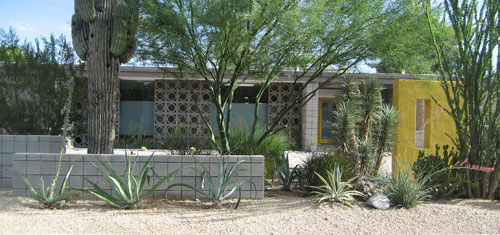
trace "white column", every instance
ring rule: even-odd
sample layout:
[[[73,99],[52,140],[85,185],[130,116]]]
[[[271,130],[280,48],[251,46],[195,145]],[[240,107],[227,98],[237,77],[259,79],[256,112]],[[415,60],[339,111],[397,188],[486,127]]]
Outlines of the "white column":
[[[302,136],[301,140],[302,144],[302,149],[305,151],[311,151],[311,145],[312,139],[317,145],[318,133],[318,112],[319,114],[318,105],[318,94],[316,93],[312,98],[302,109]],[[318,87],[318,83],[309,83],[305,89],[305,93],[304,95],[309,93]]]

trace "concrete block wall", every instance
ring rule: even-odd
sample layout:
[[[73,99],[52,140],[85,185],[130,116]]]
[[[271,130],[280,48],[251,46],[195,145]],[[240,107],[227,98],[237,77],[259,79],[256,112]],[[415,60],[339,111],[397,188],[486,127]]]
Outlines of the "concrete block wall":
[[[89,187],[89,183],[83,180],[83,176],[95,181],[99,186],[109,193],[113,193],[104,178],[91,163],[101,166],[98,159],[106,159],[123,177],[125,169],[125,155],[116,154],[110,155],[82,154],[64,154],[62,158],[60,178],[57,185],[60,185],[69,168],[73,165],[69,186],[76,188]],[[195,168],[202,169],[201,163],[211,172],[212,178],[216,183],[218,168],[217,156],[179,156],[156,153],[150,163],[159,177],[151,177],[151,183],[145,185],[145,190],[149,189],[164,176],[180,168]],[[58,154],[30,153],[15,153],[13,160],[13,167],[26,175],[36,189],[41,187],[40,176],[43,177],[46,185],[51,183],[56,170],[59,156]],[[242,185],[242,197],[248,199],[264,199],[264,156],[240,156],[232,155],[226,157],[229,166],[233,165],[240,160],[245,160],[238,168],[247,170],[238,172],[233,179],[234,181],[247,180],[254,183],[255,187],[251,187],[249,182]],[[159,198],[164,198],[167,186],[176,183],[187,183],[201,189],[202,180],[199,172],[189,169],[181,172],[177,176],[163,184],[156,190],[153,196]],[[185,187],[174,187],[168,190],[167,198],[172,199],[204,200],[203,195]],[[13,181],[13,194],[17,196],[30,196],[30,192],[21,180],[15,177]],[[138,158],[135,172],[136,176],[150,155],[141,152],[140,156],[131,156],[132,159]],[[88,194],[83,194],[83,199],[96,199]],[[208,187],[205,187],[204,191],[208,193]],[[238,197],[236,192],[233,197]],[[194,157],[200,161],[198,163]]]
[[[303,150],[307,151],[311,151],[311,139],[316,140],[318,139],[318,94],[316,93],[306,105],[302,109],[302,134],[301,141]],[[309,83],[305,89],[304,93],[309,93],[318,88],[318,83]]]
[[[0,135],[0,169],[9,168],[13,168],[13,153],[58,153],[60,152],[62,137],[60,136],[53,136],[31,135]],[[9,171],[1,170],[0,173],[0,188],[12,188],[12,175]]]

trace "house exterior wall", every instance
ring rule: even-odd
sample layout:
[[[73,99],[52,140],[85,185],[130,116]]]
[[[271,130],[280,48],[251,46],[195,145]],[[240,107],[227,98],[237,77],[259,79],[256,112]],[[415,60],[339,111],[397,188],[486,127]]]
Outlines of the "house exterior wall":
[[[448,135],[455,139],[457,137],[456,132],[455,124],[453,120],[432,98],[436,99],[439,104],[443,105],[445,109],[449,108],[444,91],[441,86],[439,81],[410,80],[399,79],[394,81],[393,100],[393,104],[399,112],[399,119],[402,121],[397,126],[397,135],[396,144],[393,150],[393,170],[396,170],[398,160],[401,164],[405,161],[410,164],[416,160],[418,156],[418,152],[422,150],[428,153],[433,153],[435,150],[435,145],[445,145],[454,146]],[[425,134],[423,134],[424,142],[424,148],[417,148],[417,100],[423,100],[428,101],[426,107],[425,114]]]

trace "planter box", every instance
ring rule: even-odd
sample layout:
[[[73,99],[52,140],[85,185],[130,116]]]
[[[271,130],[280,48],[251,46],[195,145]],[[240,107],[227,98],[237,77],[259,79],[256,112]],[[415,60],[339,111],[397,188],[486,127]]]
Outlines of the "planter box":
[[[89,187],[88,183],[83,180],[83,176],[97,182],[99,186],[111,193],[110,189],[103,177],[92,164],[100,165],[98,159],[106,158],[120,174],[124,174],[125,166],[125,154],[110,154],[106,155],[90,154],[82,154],[63,154],[59,185],[72,164],[73,170],[70,179],[69,185],[76,188]],[[13,168],[20,171],[27,176],[35,188],[40,188],[40,177],[43,176],[46,185],[50,184],[55,173],[59,156],[59,153],[15,153],[13,156]],[[253,182],[256,187],[250,187],[250,183],[245,183],[242,187],[242,197],[246,199],[263,199],[264,195],[264,157],[259,155],[243,156],[232,155],[224,157],[228,160],[230,166],[240,160],[245,160],[239,167],[249,171],[239,171],[233,179],[236,181],[245,180],[249,180]],[[180,168],[193,167],[201,169],[200,163],[196,162],[195,157],[209,169],[213,177],[217,176],[218,168],[217,156],[213,155],[203,155],[199,156],[183,155],[170,155],[163,153],[155,153],[150,163],[156,173],[161,177],[166,175]],[[168,184],[177,183],[187,183],[201,189],[201,177],[198,172],[191,170],[185,170],[174,178],[166,181]],[[167,198],[172,199],[204,200],[203,196],[193,190],[186,187],[175,187],[168,191]],[[12,186],[14,195],[19,196],[28,196],[31,194],[24,183],[18,177],[14,177]],[[135,175],[137,175],[145,162],[149,157],[151,153],[143,152],[139,152],[138,157],[136,150],[134,155],[128,155],[133,159],[138,158]],[[165,198],[167,184],[163,183],[155,192],[153,196],[157,198]],[[151,184],[146,184],[145,189],[151,188],[159,179],[156,177],[151,177]],[[84,194],[83,199],[94,199],[94,197],[88,194]],[[237,193],[235,193],[233,197],[237,197]]]

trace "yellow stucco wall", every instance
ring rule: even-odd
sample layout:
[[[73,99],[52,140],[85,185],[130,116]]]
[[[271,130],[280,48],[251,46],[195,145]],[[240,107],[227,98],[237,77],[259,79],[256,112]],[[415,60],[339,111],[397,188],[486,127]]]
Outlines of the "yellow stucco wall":
[[[398,160],[402,164],[404,157],[410,164],[417,159],[419,150],[424,150],[428,153],[434,153],[436,144],[441,146],[446,144],[452,146],[453,144],[449,137],[445,133],[449,134],[452,138],[456,138],[455,125],[453,119],[431,98],[433,97],[442,105],[446,108],[449,107],[447,103],[445,94],[439,82],[435,81],[409,80],[400,79],[394,81],[393,94],[393,105],[400,112],[399,116],[401,123],[397,125],[397,137],[396,144],[393,149],[393,170],[396,170]],[[428,143],[426,148],[416,148],[416,106],[417,100],[429,100],[426,112],[426,124],[425,132]]]

